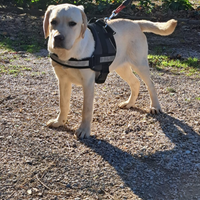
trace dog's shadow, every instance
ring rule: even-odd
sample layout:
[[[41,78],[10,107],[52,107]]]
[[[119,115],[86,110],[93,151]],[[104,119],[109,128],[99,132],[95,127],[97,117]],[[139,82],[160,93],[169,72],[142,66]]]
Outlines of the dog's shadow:
[[[193,128],[184,123],[184,122],[174,118],[166,114],[163,113],[156,116],[151,116],[158,120],[163,131],[168,138],[175,144],[175,148],[170,151],[161,151],[147,157],[134,156],[114,146],[103,140],[99,140],[93,137],[80,141],[86,146],[90,148],[98,154],[114,168],[123,181],[125,186],[130,187],[134,194],[138,195],[140,198],[149,200],[150,199],[156,200],[157,199],[196,199],[200,198],[200,163],[200,157],[198,157],[200,150],[200,138],[197,132],[194,131]],[[196,171],[190,171],[190,168],[194,170]]]

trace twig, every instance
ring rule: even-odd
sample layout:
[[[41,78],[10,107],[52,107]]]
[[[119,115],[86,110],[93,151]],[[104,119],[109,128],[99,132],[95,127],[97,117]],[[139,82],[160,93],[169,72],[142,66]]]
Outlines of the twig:
[[[106,194],[106,196],[107,194],[110,199],[114,199],[114,197],[110,194],[104,190],[102,188],[101,190]]]
[[[65,195],[65,197],[69,197],[72,196],[72,193],[68,193],[60,191],[49,191],[51,192],[47,191],[46,190],[45,194],[56,195]]]
[[[41,178],[43,178],[45,174],[45,170],[46,171],[51,167],[53,167],[51,166],[55,164],[55,161],[54,161],[52,162],[42,171],[42,175]]]
[[[9,197],[8,196],[7,200],[11,198],[15,192],[14,190]]]
[[[51,188],[50,188],[46,185],[38,178],[38,174],[37,173],[36,177],[39,182],[46,188],[49,190],[51,190]]]

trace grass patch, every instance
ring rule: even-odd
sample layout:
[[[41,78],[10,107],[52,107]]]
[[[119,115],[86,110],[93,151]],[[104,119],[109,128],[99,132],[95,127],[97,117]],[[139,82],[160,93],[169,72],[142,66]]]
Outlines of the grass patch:
[[[196,58],[178,59],[171,59],[170,57],[162,55],[149,55],[148,57],[150,66],[151,66],[159,71],[160,71],[167,68],[173,73],[174,72],[184,73],[189,76],[197,74],[200,74],[200,60]]]
[[[0,74],[9,74],[15,76],[19,75],[21,73],[23,74],[24,71],[31,71],[32,69],[26,66],[20,65],[7,65],[9,66],[3,65],[1,63],[0,68]]]
[[[20,35],[16,38],[12,39],[9,37],[5,35],[0,35],[0,49],[5,49],[11,51],[25,51],[30,53],[34,53],[39,51],[42,48],[44,48],[42,42],[43,41],[36,40],[35,37],[27,37],[27,38],[21,35],[20,37]]]
[[[171,93],[176,93],[176,90],[173,88],[167,88],[167,91]]]

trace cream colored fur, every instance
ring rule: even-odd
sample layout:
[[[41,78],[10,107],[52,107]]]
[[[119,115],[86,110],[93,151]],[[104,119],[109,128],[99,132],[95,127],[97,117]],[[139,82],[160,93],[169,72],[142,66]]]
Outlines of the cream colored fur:
[[[117,49],[116,57],[110,67],[110,71],[116,71],[129,85],[131,90],[131,94],[128,100],[119,104],[119,107],[124,108],[134,107],[139,92],[140,82],[132,72],[133,69],[141,78],[145,83],[148,89],[150,96],[150,111],[152,114],[161,112],[161,108],[158,99],[155,87],[151,80],[147,57],[148,51],[148,46],[146,38],[143,32],[152,32],[161,35],[167,35],[172,34],[178,22],[172,19],[165,23],[154,22],[142,20],[140,21],[133,21],[125,19],[117,19],[109,21],[109,25],[116,33],[114,36],[116,41]],[[94,50],[95,43],[92,34],[88,28],[87,30],[87,19],[82,6],[76,6],[69,4],[62,4],[55,6],[50,6],[46,11],[43,25],[45,37],[49,37],[48,46],[48,50],[57,54],[60,59],[65,61],[71,58],[80,59],[91,56]],[[48,126],[55,127],[61,126],[65,124],[69,113],[71,89],[71,84],[74,83],[83,87],[84,100],[83,102],[82,121],[80,126],[76,132],[77,137],[83,138],[90,136],[93,108],[94,91],[95,77],[95,72],[90,69],[76,69],[64,68],[56,63],[52,62],[53,67],[59,83],[60,101],[60,112],[57,118],[50,120],[47,124]],[[64,35],[63,48],[57,48],[55,44],[55,37],[58,35]],[[69,26],[70,22],[75,22],[77,25]],[[56,21],[56,25],[52,23]]]

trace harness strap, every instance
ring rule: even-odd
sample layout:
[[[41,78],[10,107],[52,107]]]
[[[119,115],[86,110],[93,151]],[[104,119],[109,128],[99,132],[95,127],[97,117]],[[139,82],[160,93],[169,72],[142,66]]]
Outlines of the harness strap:
[[[90,68],[95,71],[100,71],[101,69],[96,68],[98,67],[94,67],[94,64],[97,63],[96,59],[98,58],[94,56],[80,60],[74,59],[72,58],[67,61],[60,60],[56,54],[52,53],[50,53],[50,58],[55,62],[61,65],[62,66],[69,68],[79,69],[83,69]],[[112,62],[114,60],[115,56],[107,56],[103,57],[100,57],[99,59],[99,63],[105,63]]]
[[[108,26],[106,26],[105,22],[102,20],[97,20],[96,22],[88,25],[88,27],[91,31],[93,35],[95,42],[95,50],[93,54],[96,59],[96,61],[93,66],[91,66],[94,71],[96,71],[95,82],[100,84],[105,82],[106,79],[109,72],[109,67],[114,59],[116,55],[116,44],[113,35],[116,33]],[[99,57],[105,56],[106,55],[113,58],[113,60],[109,60],[106,62],[101,64],[98,60]]]
[[[71,59],[67,61],[60,60],[56,54],[52,53],[50,53],[50,58],[55,62],[64,67],[68,68],[83,69],[89,68],[89,61],[82,61],[84,60],[78,61],[76,60],[72,61],[72,59]]]

